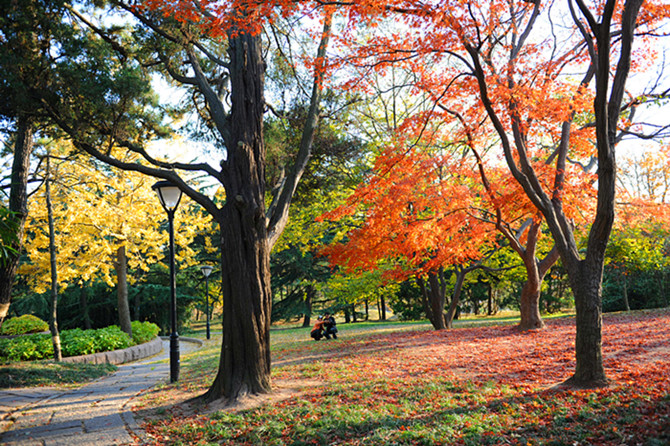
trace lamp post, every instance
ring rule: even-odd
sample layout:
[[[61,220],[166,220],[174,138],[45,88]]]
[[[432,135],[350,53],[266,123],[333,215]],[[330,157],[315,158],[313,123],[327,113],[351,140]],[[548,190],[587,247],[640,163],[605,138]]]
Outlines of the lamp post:
[[[177,331],[176,281],[175,263],[174,222],[174,214],[181,197],[181,190],[171,182],[167,181],[159,181],[151,187],[157,192],[161,204],[167,213],[169,225],[170,267],[170,289],[171,293],[170,306],[171,329],[170,340],[170,382],[176,382],[179,377],[179,337]]]
[[[200,268],[205,278],[206,282],[206,339],[209,340],[210,338],[210,322],[209,301],[208,278],[212,271],[214,267],[207,265],[202,265]]]

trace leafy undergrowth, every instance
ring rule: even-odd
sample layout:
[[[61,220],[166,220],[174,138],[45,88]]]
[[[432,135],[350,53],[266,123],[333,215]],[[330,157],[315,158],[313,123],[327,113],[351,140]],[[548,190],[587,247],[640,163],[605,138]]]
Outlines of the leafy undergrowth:
[[[242,411],[223,411],[188,415],[169,405],[183,391],[205,391],[217,368],[214,352],[187,361],[181,383],[150,394],[144,404],[162,406],[162,416],[145,425],[151,443],[161,444],[290,445],[406,445],[480,444],[567,445],[664,445],[670,443],[670,310],[604,316],[603,354],[610,387],[592,390],[558,389],[554,387],[574,372],[574,318],[548,321],[546,330],[521,333],[508,326],[466,328],[437,332],[418,327],[413,331],[360,333],[354,336],[343,325],[341,340],[326,342],[302,342],[303,349],[297,348],[298,340],[283,343],[273,340],[273,354],[281,353],[275,365],[273,377],[277,382],[316,380],[322,384],[283,400],[270,401],[255,408]]]

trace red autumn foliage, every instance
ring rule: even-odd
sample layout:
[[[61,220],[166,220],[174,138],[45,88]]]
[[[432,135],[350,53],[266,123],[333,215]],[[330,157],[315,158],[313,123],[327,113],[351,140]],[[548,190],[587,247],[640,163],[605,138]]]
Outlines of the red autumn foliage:
[[[582,429],[582,444],[599,445],[642,444],[649,438],[670,438],[670,342],[670,310],[604,315],[604,363],[611,381],[607,388],[570,390],[554,388],[574,365],[572,340],[576,322],[571,318],[548,320],[547,329],[521,333],[509,326],[470,327],[449,331],[381,331],[372,335],[347,337],[344,325],[342,338],[332,343],[305,343],[282,351],[281,360],[275,359],[275,379],[298,380],[319,378],[323,384],[303,394],[231,416],[232,422],[220,414],[183,417],[175,410],[173,416],[145,427],[157,444],[206,444],[210,442],[231,445],[261,444],[335,444],[348,445],[371,444],[369,436],[377,423],[386,418],[398,435],[431,423],[445,409],[455,414],[453,431],[445,441],[425,440],[429,444],[467,444],[470,429],[483,429],[479,440],[491,444],[573,444],[569,432]],[[347,424],[325,438],[311,437],[309,428],[324,425],[322,404],[327,399],[330,410],[340,413],[354,407],[380,418],[357,424],[356,420],[338,421]],[[281,431],[268,431],[268,423],[281,424]],[[221,424],[225,437],[211,431]],[[426,444],[419,439],[401,444]]]

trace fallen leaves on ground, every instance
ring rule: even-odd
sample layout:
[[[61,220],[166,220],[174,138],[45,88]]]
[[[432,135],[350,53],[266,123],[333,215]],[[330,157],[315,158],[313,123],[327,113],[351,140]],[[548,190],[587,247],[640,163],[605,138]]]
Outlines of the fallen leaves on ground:
[[[669,444],[670,438],[670,310],[605,315],[603,323],[603,357],[610,386],[598,389],[566,389],[556,387],[574,372],[574,318],[550,320],[544,330],[521,332],[510,326],[495,326],[436,331],[402,331],[347,338],[345,325],[340,340],[327,343],[305,343],[303,349],[294,348],[282,350],[282,366],[276,366],[273,375],[278,380],[310,380],[324,383],[279,401],[269,401],[253,409],[196,414],[181,414],[170,409],[144,427],[154,444],[205,444],[258,445],[313,444],[325,445],[442,444],[501,444],[640,445]],[[311,359],[300,362],[301,353]]]

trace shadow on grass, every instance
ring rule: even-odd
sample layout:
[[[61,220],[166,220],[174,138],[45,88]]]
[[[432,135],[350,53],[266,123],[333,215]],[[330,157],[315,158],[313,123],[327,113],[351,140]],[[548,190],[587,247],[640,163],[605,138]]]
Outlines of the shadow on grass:
[[[33,361],[29,362],[12,363],[8,365],[0,366],[0,389],[12,388],[59,385],[70,385],[83,384],[115,372],[119,367],[109,364],[88,364],[56,363],[52,361]]]

